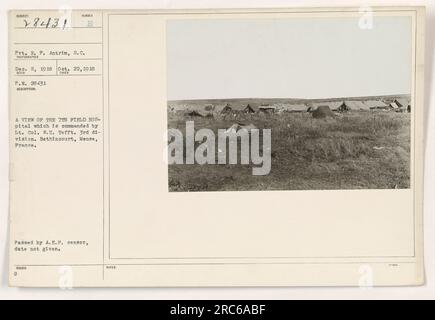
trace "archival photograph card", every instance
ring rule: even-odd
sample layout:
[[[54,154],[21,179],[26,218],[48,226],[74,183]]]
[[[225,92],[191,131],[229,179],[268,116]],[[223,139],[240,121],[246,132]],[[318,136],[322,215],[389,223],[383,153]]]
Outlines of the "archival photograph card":
[[[10,192],[10,286],[31,287],[363,286],[420,285],[424,284],[422,200],[423,190],[423,117],[425,8],[419,7],[306,8],[198,10],[81,10],[9,11]]]

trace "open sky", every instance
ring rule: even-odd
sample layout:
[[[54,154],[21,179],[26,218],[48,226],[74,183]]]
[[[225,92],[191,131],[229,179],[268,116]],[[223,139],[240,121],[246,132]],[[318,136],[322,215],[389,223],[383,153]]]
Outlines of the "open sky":
[[[254,98],[323,98],[401,94],[410,94],[411,88],[412,60],[412,30],[410,17],[374,17],[373,29],[360,29],[357,18],[315,18],[245,19],[234,20],[222,19],[172,20],[167,22],[167,56],[168,100],[197,99]]]

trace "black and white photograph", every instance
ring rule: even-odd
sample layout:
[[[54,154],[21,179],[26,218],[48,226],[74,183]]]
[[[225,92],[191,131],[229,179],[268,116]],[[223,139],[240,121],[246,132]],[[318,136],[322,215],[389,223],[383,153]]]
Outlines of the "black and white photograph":
[[[253,19],[220,19],[170,20],[166,24],[168,136],[168,186],[170,192],[213,191],[387,189],[410,189],[411,140],[413,51],[411,17],[374,16],[369,14],[359,16],[344,17]]]

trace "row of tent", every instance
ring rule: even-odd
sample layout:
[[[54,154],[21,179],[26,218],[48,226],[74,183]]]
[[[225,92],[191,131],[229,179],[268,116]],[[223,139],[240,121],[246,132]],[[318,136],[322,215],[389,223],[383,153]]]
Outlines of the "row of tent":
[[[384,102],[380,100],[352,101],[346,101],[323,103],[315,103],[307,109],[308,112],[316,110],[320,106],[327,106],[333,111],[343,112],[348,111],[364,111],[383,110],[387,110],[401,111],[403,112],[411,110],[411,106],[408,99],[396,99],[389,103]]]
[[[252,104],[240,105],[232,105],[228,103],[224,105],[209,105],[193,107],[186,105],[179,105],[169,106],[169,111],[176,113],[182,113],[191,116],[204,116],[218,114],[224,115],[237,114],[273,113],[290,112],[312,112],[321,106],[327,106],[330,110],[338,112],[355,111],[393,110],[399,112],[410,112],[411,108],[410,103],[408,99],[395,99],[394,101],[387,103],[380,100],[373,100],[359,101],[355,100],[343,101],[339,101],[319,102],[283,104],[265,105],[256,105]]]

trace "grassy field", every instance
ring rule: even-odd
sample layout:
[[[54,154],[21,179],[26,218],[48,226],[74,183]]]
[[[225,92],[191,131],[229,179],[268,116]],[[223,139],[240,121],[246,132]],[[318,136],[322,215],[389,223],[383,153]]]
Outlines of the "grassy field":
[[[410,187],[410,114],[390,112],[348,112],[324,119],[314,119],[310,113],[286,113],[267,115],[244,115],[237,119],[205,117],[197,117],[190,119],[172,113],[168,113],[168,128],[177,128],[184,132],[186,120],[195,120],[195,131],[206,127],[217,133],[217,129],[229,128],[234,122],[251,123],[260,129],[272,128],[272,165],[270,174],[265,176],[253,176],[251,165],[169,165],[169,191],[216,191],[257,190],[311,190],[334,189],[401,189]]]

